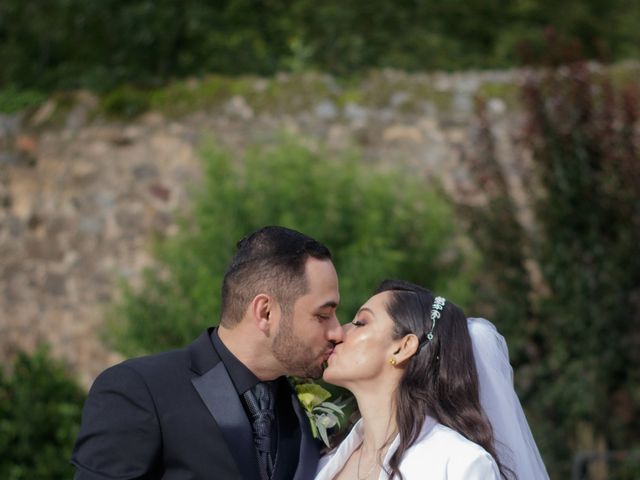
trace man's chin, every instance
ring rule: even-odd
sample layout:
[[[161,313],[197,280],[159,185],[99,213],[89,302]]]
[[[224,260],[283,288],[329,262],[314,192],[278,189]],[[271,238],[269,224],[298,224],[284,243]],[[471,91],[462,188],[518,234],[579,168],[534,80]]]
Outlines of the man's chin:
[[[316,380],[322,378],[324,370],[326,363],[321,363],[323,364],[307,367],[305,369],[302,376],[306,378],[312,379]]]
[[[309,378],[315,380],[321,379],[323,375],[323,371],[322,367],[318,367],[318,368],[308,372],[307,378]]]

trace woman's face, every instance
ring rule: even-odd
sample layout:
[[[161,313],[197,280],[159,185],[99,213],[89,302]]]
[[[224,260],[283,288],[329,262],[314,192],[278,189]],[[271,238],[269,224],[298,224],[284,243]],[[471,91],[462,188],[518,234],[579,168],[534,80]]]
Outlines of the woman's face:
[[[397,342],[392,341],[393,321],[387,312],[385,306],[391,294],[390,292],[382,292],[370,298],[359,310],[352,322],[344,326],[344,337],[343,342],[337,345],[327,362],[329,366],[324,370],[323,379],[327,382],[345,387],[361,382],[378,378],[385,370],[390,368],[389,361],[393,355]]]

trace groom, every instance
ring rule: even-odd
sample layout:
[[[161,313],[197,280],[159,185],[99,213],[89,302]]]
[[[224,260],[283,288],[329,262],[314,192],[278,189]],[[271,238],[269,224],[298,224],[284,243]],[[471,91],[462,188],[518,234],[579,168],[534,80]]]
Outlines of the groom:
[[[242,239],[223,280],[220,327],[207,329],[195,342],[181,349],[126,361],[108,369],[97,378],[85,403],[81,427],[72,456],[77,480],[172,479],[237,479],[260,480],[313,478],[319,455],[306,418],[285,375],[318,377],[335,344],[342,340],[342,330],[335,313],[339,300],[338,281],[329,250],[324,245],[301,233],[281,227],[265,227]]]

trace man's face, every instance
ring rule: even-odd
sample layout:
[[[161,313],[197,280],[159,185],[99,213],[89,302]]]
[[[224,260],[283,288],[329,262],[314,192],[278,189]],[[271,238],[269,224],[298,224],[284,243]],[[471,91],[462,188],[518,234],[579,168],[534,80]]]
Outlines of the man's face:
[[[331,261],[311,258],[306,261],[305,271],[309,291],[296,299],[292,309],[292,314],[284,316],[281,320],[273,342],[273,355],[285,368],[286,374],[304,377],[317,378],[322,376],[323,364],[332,352],[335,344],[342,341],[343,332],[335,313],[339,303],[338,278],[334,267]]]

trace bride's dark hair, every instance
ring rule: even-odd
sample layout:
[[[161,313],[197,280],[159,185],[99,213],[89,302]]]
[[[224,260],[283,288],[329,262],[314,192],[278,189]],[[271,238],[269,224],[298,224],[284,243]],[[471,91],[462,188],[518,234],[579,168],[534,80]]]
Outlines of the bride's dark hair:
[[[429,415],[442,424],[458,432],[471,441],[483,447],[495,460],[503,477],[513,473],[501,465],[494,447],[492,426],[480,406],[478,378],[465,314],[459,307],[447,300],[433,331],[433,338],[430,342],[426,337],[432,326],[430,315],[435,296],[428,290],[408,282],[397,280],[384,280],[378,288],[377,293],[388,292],[392,293],[385,307],[394,322],[393,337],[399,339],[410,333],[415,334],[423,346],[406,363],[405,370],[396,393],[396,418],[401,444],[391,457],[389,478],[402,477],[399,467],[404,454],[415,442],[422,428],[426,416]]]

